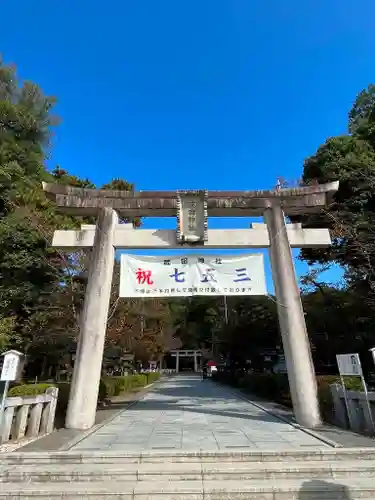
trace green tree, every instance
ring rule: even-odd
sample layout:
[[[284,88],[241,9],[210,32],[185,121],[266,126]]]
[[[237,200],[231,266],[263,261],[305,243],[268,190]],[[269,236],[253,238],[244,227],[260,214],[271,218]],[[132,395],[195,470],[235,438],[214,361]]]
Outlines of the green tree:
[[[301,258],[306,260],[311,264],[321,264],[326,269],[333,264],[339,264],[345,271],[343,287],[333,288],[317,281],[316,276],[307,275],[307,279],[313,286],[303,297],[309,331],[315,349],[314,356],[317,360],[335,365],[334,355],[338,352],[347,352],[351,350],[365,353],[375,342],[373,326],[375,319],[375,140],[375,86],[371,85],[358,95],[349,113],[348,134],[328,139],[315,153],[304,162],[303,175],[304,183],[316,182],[321,183],[339,180],[340,185],[331,205],[319,214],[303,217],[302,222],[309,227],[330,227],[333,243],[331,247],[324,249],[304,249],[301,253]]]
[[[339,180],[340,186],[331,205],[320,214],[301,218],[304,224],[311,227],[330,227],[334,245],[326,249],[304,249],[301,256],[311,263],[337,263],[345,269],[347,279],[354,285],[359,286],[370,294],[372,301],[375,290],[375,247],[374,243],[375,229],[375,153],[372,128],[375,108],[374,86],[370,86],[367,90],[360,93],[349,115],[349,129],[351,134],[328,139],[315,153],[304,162],[303,181],[308,184],[313,181],[321,183]]]
[[[83,301],[86,282],[87,256],[85,252],[62,253],[50,247],[54,229],[67,229],[79,227],[81,223],[95,223],[93,218],[72,217],[59,213],[53,203],[47,199],[42,189],[42,181],[62,183],[85,188],[95,188],[94,184],[88,179],[80,179],[58,166],[51,172],[46,171],[45,161],[50,152],[53,130],[58,121],[53,114],[54,98],[43,94],[42,90],[34,83],[19,81],[15,67],[4,64],[0,59],[0,349],[16,347],[28,354],[30,362],[47,369],[50,364],[58,365],[63,357],[74,350],[78,331],[78,320]],[[131,185],[119,178],[102,188],[128,189]]]
[[[24,321],[30,314],[30,309],[42,290],[46,290],[55,281],[58,264],[54,261],[54,252],[48,252],[44,236],[40,234],[34,223],[39,216],[41,210],[46,210],[49,205],[41,191],[41,180],[47,176],[44,166],[44,161],[50,140],[51,129],[56,119],[50,114],[55,100],[43,94],[39,87],[30,82],[19,83],[17,79],[15,68],[4,64],[0,60],[0,238],[0,318],[3,322],[12,317],[12,326],[9,330],[10,334],[20,333]]]

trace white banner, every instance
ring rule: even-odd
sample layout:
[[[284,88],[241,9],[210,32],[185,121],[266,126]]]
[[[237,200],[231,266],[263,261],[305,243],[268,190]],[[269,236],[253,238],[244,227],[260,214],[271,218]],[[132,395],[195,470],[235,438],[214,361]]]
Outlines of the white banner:
[[[348,354],[336,355],[338,367],[340,375],[355,375],[362,376],[362,370],[359,356],[356,352],[355,354]]]
[[[166,257],[162,256],[140,256],[121,254],[120,286],[120,297],[178,297],[198,295],[267,295],[265,278],[263,254],[257,254],[234,256],[199,256],[195,255]]]

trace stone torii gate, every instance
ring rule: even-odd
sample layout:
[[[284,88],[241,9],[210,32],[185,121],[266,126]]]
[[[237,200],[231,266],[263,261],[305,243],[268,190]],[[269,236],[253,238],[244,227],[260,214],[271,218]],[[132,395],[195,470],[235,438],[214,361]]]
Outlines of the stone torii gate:
[[[43,187],[48,196],[54,200],[60,210],[72,215],[97,217],[96,226],[83,225],[80,230],[55,230],[52,246],[62,249],[92,249],[84,305],[81,317],[80,332],[66,420],[66,428],[86,430],[94,425],[115,255],[115,249],[168,249],[185,247],[210,249],[269,248],[279,320],[295,417],[300,425],[313,429],[321,423],[315,375],[298,284],[296,278],[291,248],[325,247],[331,244],[329,229],[304,229],[298,224],[285,224],[285,216],[318,212],[330,203],[332,197],[338,188],[338,182],[326,184],[288,189],[252,191],[188,191],[168,192],[146,191],[135,192],[111,190],[84,189],[44,183]],[[130,224],[119,224],[118,215],[125,217],[177,217],[178,225],[177,230],[154,230],[136,229]],[[263,216],[267,224],[253,224],[251,228],[243,230],[236,229],[210,230],[207,226],[207,216],[220,217],[240,217]]]

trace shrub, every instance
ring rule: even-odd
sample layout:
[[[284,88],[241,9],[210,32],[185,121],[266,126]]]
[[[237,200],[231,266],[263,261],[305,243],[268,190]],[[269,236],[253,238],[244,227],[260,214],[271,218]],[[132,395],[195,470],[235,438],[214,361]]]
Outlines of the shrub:
[[[246,391],[257,395],[263,398],[271,400],[290,406],[290,396],[289,385],[287,375],[283,374],[261,373],[251,373],[243,376],[240,382],[240,387]]]
[[[100,384],[99,389],[99,399],[102,400],[110,398],[114,396],[116,392],[116,387],[117,381],[116,383],[115,377],[103,377]]]
[[[30,396],[44,394],[48,388],[52,387],[56,387],[56,384],[42,383],[37,384],[25,384],[16,386],[10,389],[8,393],[8,397],[17,397]]]
[[[147,374],[137,374],[131,376],[131,383],[130,381],[131,388],[130,386],[131,389],[136,388],[143,387],[147,385],[148,383],[148,379]]]
[[[147,374],[142,374],[123,376],[104,377],[100,380],[98,401],[103,401],[119,394],[143,387],[159,379],[160,373],[149,373]],[[12,387],[8,393],[8,397],[25,396],[44,394],[49,387],[58,387],[59,390],[58,397],[56,417],[59,425],[63,425],[69,400],[70,386],[70,382],[60,382],[56,383],[25,384]]]
[[[120,395],[122,393],[131,391],[145,386],[155,381],[160,377],[160,373],[151,373],[147,374],[140,374],[125,376],[119,376],[103,377],[102,379],[100,389],[99,387],[100,400],[108,399],[114,396]]]
[[[106,397],[107,389],[107,387],[103,379],[100,379],[99,389],[98,400],[100,401],[104,401]]]
[[[222,371],[218,371],[213,373],[212,375],[213,379],[218,381],[218,382],[230,385],[236,387],[240,385],[240,381],[244,374],[244,372],[231,370],[226,370]]]
[[[318,394],[321,410],[323,417],[327,420],[331,420],[333,413],[333,404],[332,395],[330,389],[330,385],[335,384],[341,384],[340,376],[336,375],[321,375],[317,377]],[[362,381],[359,377],[353,376],[355,377],[344,377],[344,383],[347,390],[363,391]]]
[[[151,372],[147,374],[147,383],[150,384],[155,382],[160,379],[160,373],[156,372]]]
[[[218,382],[227,383],[234,386],[238,386],[245,391],[284,405],[290,407],[292,407],[289,385],[287,374],[257,373],[250,373],[236,377],[234,372],[217,372],[214,377]],[[321,375],[316,377],[317,383],[319,401],[323,417],[327,420],[331,420],[333,413],[333,403],[330,389],[330,385],[337,383],[341,384],[339,375]],[[344,377],[345,388],[349,390],[363,391],[362,383],[359,377]]]

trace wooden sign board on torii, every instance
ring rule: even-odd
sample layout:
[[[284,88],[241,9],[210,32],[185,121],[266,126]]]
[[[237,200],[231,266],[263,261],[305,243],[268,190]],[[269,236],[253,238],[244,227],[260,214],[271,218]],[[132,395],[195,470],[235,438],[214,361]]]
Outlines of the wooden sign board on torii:
[[[59,210],[78,216],[97,216],[97,225],[84,225],[77,231],[55,231],[52,246],[67,250],[92,248],[84,306],[82,311],[79,343],[68,408],[66,423],[67,428],[87,429],[94,425],[115,253],[115,249],[202,248],[208,249],[219,248],[269,248],[273,279],[278,307],[279,320],[287,366],[295,418],[299,424],[312,428],[321,423],[315,378],[302,305],[291,252],[291,248],[325,247],[330,245],[331,241],[328,229],[307,229],[298,224],[286,224],[284,216],[315,213],[329,205],[334,194],[338,188],[338,181],[328,184],[284,189],[249,191],[206,191],[202,190],[169,192],[149,191],[132,192],[128,191],[86,189],[45,183],[43,187],[48,196],[54,200]],[[129,218],[140,217],[177,217],[177,230],[154,230],[136,229],[130,224],[119,224],[118,215]],[[266,224],[254,224],[248,229],[235,229],[209,230],[207,217],[247,217],[263,216]]]

